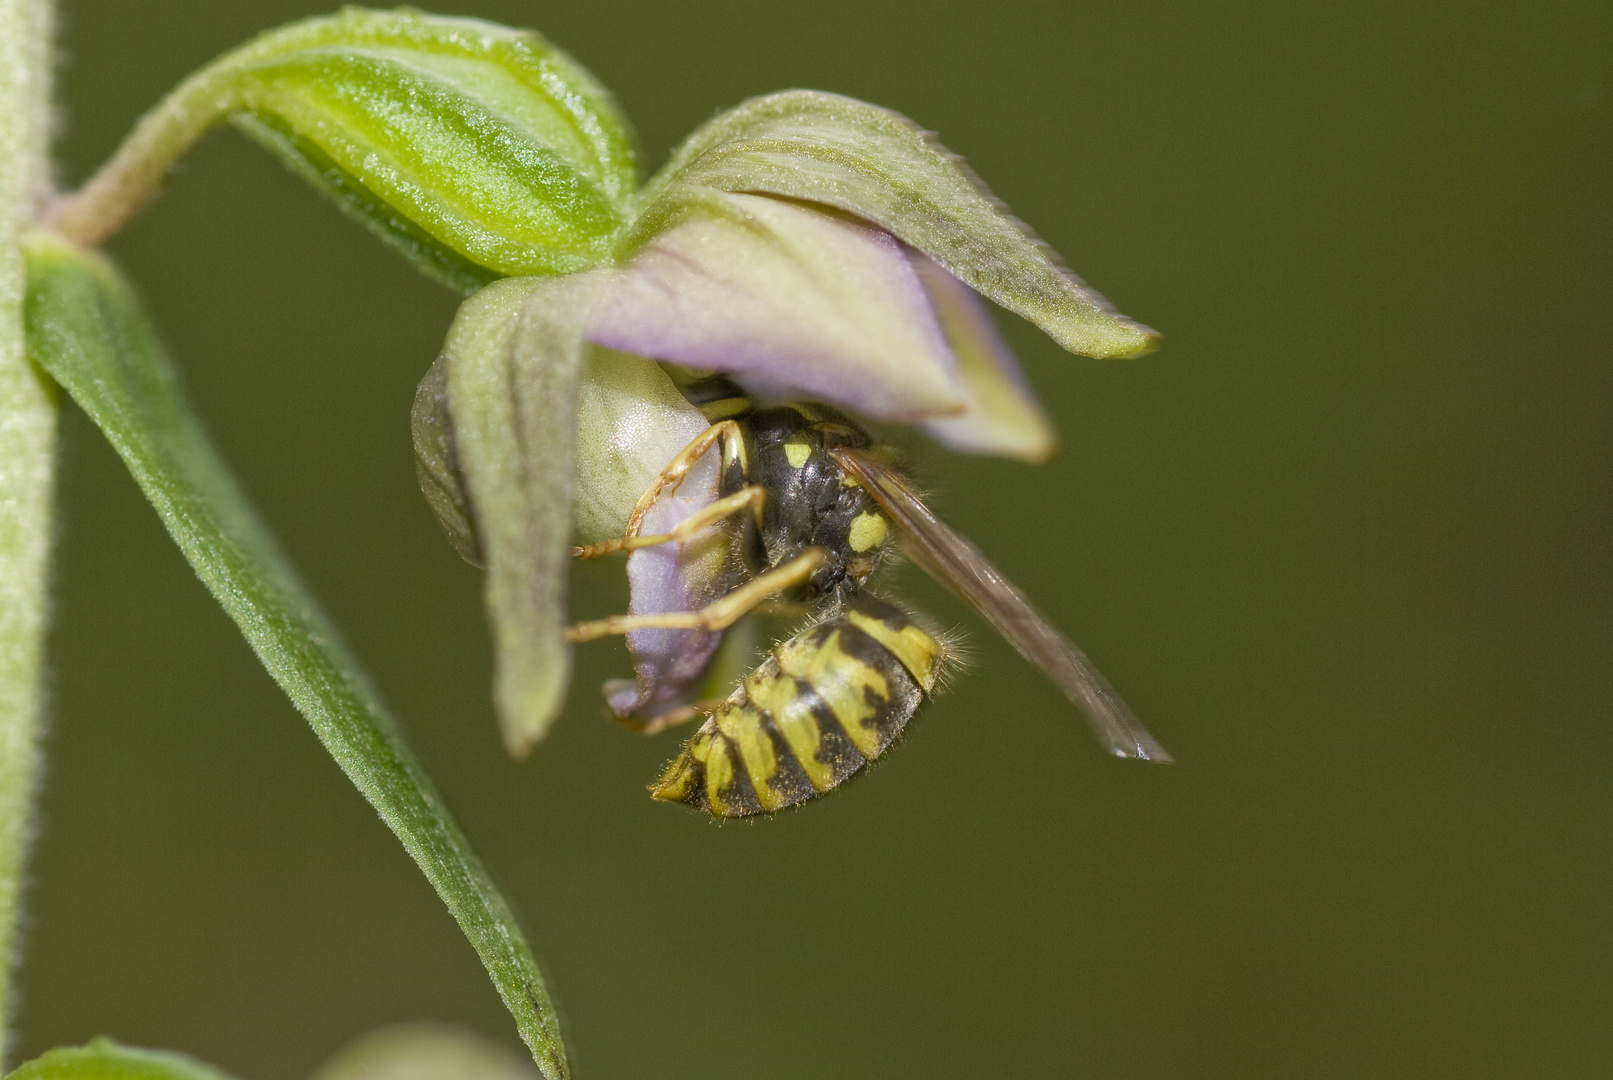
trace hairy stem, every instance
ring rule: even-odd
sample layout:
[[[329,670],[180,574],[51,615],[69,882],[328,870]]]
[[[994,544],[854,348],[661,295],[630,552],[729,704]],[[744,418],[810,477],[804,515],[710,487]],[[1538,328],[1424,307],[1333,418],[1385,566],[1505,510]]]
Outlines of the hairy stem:
[[[4,1058],[14,1004],[9,976],[18,950],[17,933],[39,767],[38,743],[43,709],[41,674],[51,536],[56,414],[54,394],[27,358],[24,327],[25,271],[20,239],[47,190],[51,6],[50,0],[0,0],[0,965],[0,1059]]]
[[[158,106],[144,116],[113,157],[80,191],[55,198],[43,215],[45,224],[58,234],[84,247],[96,247],[116,233],[156,195],[173,164],[234,105],[226,90],[217,87],[210,68],[190,78]],[[24,6],[29,0],[0,0],[7,7]]]

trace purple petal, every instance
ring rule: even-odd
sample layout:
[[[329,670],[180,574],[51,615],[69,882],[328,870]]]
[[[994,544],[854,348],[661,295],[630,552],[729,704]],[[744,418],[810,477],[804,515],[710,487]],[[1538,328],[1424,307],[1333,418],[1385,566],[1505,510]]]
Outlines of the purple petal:
[[[720,528],[709,529],[687,543],[668,543],[636,550],[627,559],[631,614],[696,611],[725,594],[736,583],[728,555],[728,538]],[[608,703],[617,716],[635,715],[647,721],[686,704],[691,687],[698,681],[722,639],[721,632],[675,629],[651,629],[631,632],[626,638],[636,677],[634,681],[614,680],[604,687]],[[717,484],[716,453],[708,453],[674,493],[663,493],[643,519],[640,535],[663,534],[716,498]]]
[[[1036,400],[1012,354],[978,295],[960,280],[920,252],[908,248],[907,254],[933,305],[937,318],[959,363],[969,402],[962,414],[926,420],[920,425],[931,435],[955,450],[1012,457],[1034,462],[1045,461],[1057,444],[1054,429]]]
[[[840,214],[764,196],[710,193],[699,206],[646,244],[591,312],[586,332],[591,340],[617,349],[729,373],[758,396],[818,399],[879,420],[908,422],[960,411],[966,405],[958,367],[922,286],[899,243],[886,232]]]

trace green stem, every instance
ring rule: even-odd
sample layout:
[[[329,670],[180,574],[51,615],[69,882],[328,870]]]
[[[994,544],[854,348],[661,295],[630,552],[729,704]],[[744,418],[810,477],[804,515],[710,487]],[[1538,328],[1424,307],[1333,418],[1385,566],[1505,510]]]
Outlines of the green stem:
[[[96,247],[115,234],[156,195],[174,162],[236,105],[230,85],[219,85],[214,65],[190,77],[154,109],[144,115],[110,161],[81,190],[55,198],[45,210],[43,222],[55,232],[83,247]],[[0,0],[5,6],[20,6],[28,0]]]
[[[51,539],[56,410],[54,396],[27,358],[24,326],[25,274],[20,238],[47,189],[51,0],[0,0],[0,965],[0,1061],[4,1057],[14,1001],[9,978],[16,954],[25,860],[30,839],[39,768],[39,733],[43,708],[40,678],[48,602],[47,583]]]

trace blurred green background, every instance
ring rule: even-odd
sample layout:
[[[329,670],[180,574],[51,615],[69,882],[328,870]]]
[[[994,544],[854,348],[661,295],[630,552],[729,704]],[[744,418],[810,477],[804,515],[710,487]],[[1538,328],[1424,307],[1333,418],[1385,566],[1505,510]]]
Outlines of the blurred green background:
[[[1073,359],[1012,318],[1004,326],[1064,432],[1061,453],[1043,468],[930,454],[923,472],[939,503],[1083,644],[1181,764],[1159,769],[1106,759],[1059,695],[990,634],[974,626],[975,663],[869,779],[780,820],[718,827],[644,795],[678,738],[640,739],[605,720],[596,684],[626,667],[616,645],[586,647],[567,716],[530,763],[509,762],[495,735],[478,574],[455,557],[414,487],[407,406],[457,306],[240,137],[222,132],[189,158],[164,198],[111,246],[144,292],[215,440],[372,672],[527,925],[559,1002],[580,1077],[1593,1077],[1613,1070],[1613,739],[1609,710],[1613,423],[1613,10],[1606,3],[1240,4],[845,2],[778,4],[456,0],[431,7],[542,29],[611,85],[638,127],[648,167],[712,111],[777,87],[819,87],[890,105],[932,128],[1119,309],[1166,332],[1163,351],[1135,363]],[[429,1016],[515,1043],[511,1024],[448,915],[197,584],[97,432],[70,407],[65,418],[50,753],[18,1021],[23,1054],[98,1034],[195,1053],[247,1080],[295,1080],[370,1025]],[[216,53],[320,3],[64,2],[61,174],[76,184],[165,90]],[[967,619],[939,590],[910,577],[902,593],[950,623]],[[579,583],[578,607],[621,602],[609,573]]]

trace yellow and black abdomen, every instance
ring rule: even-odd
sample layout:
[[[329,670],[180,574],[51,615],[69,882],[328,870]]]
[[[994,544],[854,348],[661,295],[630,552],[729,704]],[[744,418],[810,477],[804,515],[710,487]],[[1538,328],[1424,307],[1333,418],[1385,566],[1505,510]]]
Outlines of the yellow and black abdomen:
[[[801,803],[835,787],[888,749],[933,689],[949,656],[945,644],[916,625],[908,614],[889,604],[863,594],[852,600],[840,615],[807,629],[781,644],[702,725],[651,791],[656,799],[678,802],[724,817],[756,815]]]

